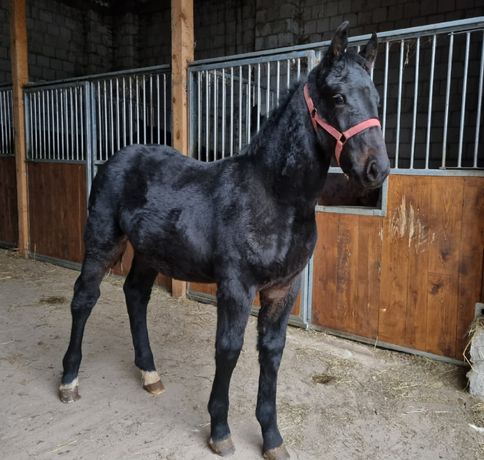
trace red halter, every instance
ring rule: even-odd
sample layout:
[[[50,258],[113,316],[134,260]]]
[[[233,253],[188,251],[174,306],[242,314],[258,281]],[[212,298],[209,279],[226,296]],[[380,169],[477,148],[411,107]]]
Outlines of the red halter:
[[[304,90],[304,95],[307,106],[310,113],[312,123],[315,130],[317,130],[318,125],[331,135],[336,140],[335,153],[335,158],[339,167],[340,163],[340,157],[344,146],[348,139],[361,132],[372,127],[381,127],[380,121],[375,118],[371,118],[359,123],[343,132],[339,131],[331,125],[319,115],[315,106],[309,94],[308,85],[305,83]]]

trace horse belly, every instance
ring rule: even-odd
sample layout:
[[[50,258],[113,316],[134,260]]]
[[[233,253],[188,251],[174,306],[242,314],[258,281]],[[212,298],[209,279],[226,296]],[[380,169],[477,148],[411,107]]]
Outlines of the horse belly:
[[[180,214],[177,219],[173,219],[173,212],[163,213],[164,214],[142,213],[131,216],[130,229],[126,233],[136,252],[141,255],[155,269],[166,276],[182,280],[197,282],[213,282],[213,268],[210,245],[204,229],[193,220],[186,222]]]

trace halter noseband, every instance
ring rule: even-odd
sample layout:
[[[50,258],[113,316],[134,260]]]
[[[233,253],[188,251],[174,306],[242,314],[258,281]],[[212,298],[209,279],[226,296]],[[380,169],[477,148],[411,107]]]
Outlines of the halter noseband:
[[[336,140],[335,153],[335,158],[339,167],[340,163],[340,157],[344,146],[348,139],[363,131],[372,127],[381,127],[380,121],[375,118],[368,119],[357,124],[343,132],[341,132],[331,125],[319,115],[312,99],[309,94],[308,84],[304,84],[304,97],[311,117],[311,121],[316,132],[318,125],[322,128]]]

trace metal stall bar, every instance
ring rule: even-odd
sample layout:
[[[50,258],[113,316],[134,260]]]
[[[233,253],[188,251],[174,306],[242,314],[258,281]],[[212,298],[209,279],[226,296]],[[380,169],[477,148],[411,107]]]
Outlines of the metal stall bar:
[[[481,52],[478,91],[478,101],[476,117],[476,127],[474,144],[473,163],[473,167],[476,168],[478,167],[479,138],[480,133],[480,129],[482,106],[483,91],[484,71],[484,30],[481,36]]]
[[[420,37],[418,37],[416,43],[415,69],[414,84],[414,94],[413,107],[412,130],[411,144],[410,165],[410,169],[413,169],[414,165],[415,149],[416,133],[417,115],[418,99],[419,77],[420,55]]]
[[[268,116],[272,108],[271,99],[276,104],[280,90],[280,79],[284,78],[286,91],[297,78],[308,71],[315,61],[315,51],[308,51],[303,53],[276,54],[270,57],[235,60],[227,64],[220,62],[213,65],[190,66],[190,88],[198,94],[190,96],[191,111],[190,124],[190,154],[195,158],[207,161],[231,156],[241,151],[250,141],[253,135],[261,129],[264,118]],[[296,70],[292,72],[291,65],[294,65]],[[226,112],[230,106],[230,117]],[[281,76],[281,61],[283,70]]]
[[[0,156],[10,156],[14,154],[13,125],[13,116],[12,93],[11,87],[0,87]]]
[[[425,169],[429,168],[430,151],[431,129],[432,115],[433,93],[434,84],[435,62],[436,50],[437,36],[434,34],[432,42],[432,52],[430,72],[429,83],[428,109],[427,124],[426,150],[425,157]]]
[[[454,34],[450,33],[449,44],[447,68],[446,93],[445,97],[444,120],[443,134],[442,149],[442,168],[446,167],[447,144],[449,112],[450,102],[451,79],[452,71],[453,48],[454,46]]]
[[[464,71],[462,91],[461,113],[459,133],[458,154],[457,167],[462,167],[462,156],[463,146],[465,117],[467,92],[468,78],[469,59],[470,45],[470,34],[468,31],[466,34],[465,58],[464,65]]]

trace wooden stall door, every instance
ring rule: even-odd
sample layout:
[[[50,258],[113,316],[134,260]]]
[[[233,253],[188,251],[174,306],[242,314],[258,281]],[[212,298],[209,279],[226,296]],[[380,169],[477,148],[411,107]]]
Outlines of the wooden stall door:
[[[66,261],[81,263],[84,252],[83,231],[87,213],[86,202],[86,182],[85,165],[69,163],[28,162],[29,190],[30,232],[31,237],[30,246],[30,252],[35,256],[36,254]]]
[[[473,318],[475,303],[483,300],[484,222],[484,177],[452,177],[393,175],[389,178],[387,215],[383,217],[367,217],[326,213],[318,213],[318,240],[314,257],[312,321],[315,325],[368,339],[462,360],[467,330]]]
[[[9,246],[17,246],[18,238],[18,224],[16,180],[16,168],[15,157],[11,156],[0,156],[0,245]]]
[[[351,215],[317,212],[318,239],[313,258],[312,315],[313,324],[333,330],[373,339],[378,336],[378,319],[381,275],[380,266],[382,246],[382,217]]]

